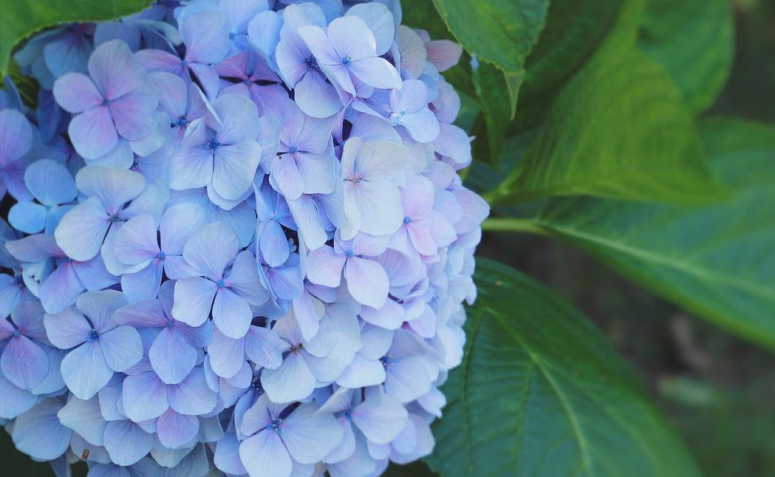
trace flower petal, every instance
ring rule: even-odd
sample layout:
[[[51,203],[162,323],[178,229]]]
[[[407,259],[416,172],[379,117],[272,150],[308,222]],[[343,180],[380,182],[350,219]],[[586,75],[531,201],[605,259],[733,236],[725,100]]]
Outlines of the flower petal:
[[[310,252],[308,258],[308,264],[307,275],[310,281],[313,283],[334,288],[338,287],[341,281],[342,272],[348,257],[344,254],[337,254],[333,247],[325,245]]]
[[[61,366],[62,377],[70,390],[76,397],[85,400],[91,399],[101,389],[108,383],[113,375],[113,371],[108,365],[98,342],[94,341],[85,343],[72,351],[63,359]]]
[[[166,325],[166,318],[160,302],[154,299],[148,299],[120,308],[113,314],[112,318],[117,324],[122,325],[131,326],[136,328],[153,327],[161,327]]]
[[[333,414],[325,412],[317,412],[319,408],[316,404],[307,403],[300,406],[283,421],[282,428],[282,438],[289,452],[295,461],[304,464],[316,464],[341,443],[343,433],[342,429]]]
[[[351,415],[353,422],[369,441],[378,444],[386,444],[393,440],[403,429],[408,418],[408,413],[404,406],[397,399],[387,396],[382,396],[379,400],[368,399],[356,407]]]
[[[38,402],[39,397],[14,385],[0,373],[0,394],[3,398],[0,402],[0,418],[5,419],[13,419],[32,408]]]
[[[69,171],[62,165],[48,159],[44,159],[35,162],[27,167],[25,174],[25,184],[32,195],[40,202],[45,205],[51,206],[63,204],[67,203],[75,199],[77,193],[74,181]]]
[[[158,438],[162,445],[168,448],[173,449],[180,448],[194,439],[199,431],[199,419],[195,416],[186,416],[169,409],[163,415],[159,417],[156,425]]]
[[[35,343],[24,335],[21,335],[10,339],[5,346],[0,363],[0,368],[7,379],[20,388],[29,390],[40,384],[48,373],[49,362],[47,354]]]
[[[389,282],[388,277],[383,268],[376,262],[356,257],[352,257],[347,262],[344,269],[344,276],[347,281],[348,289],[352,296],[362,304],[375,308],[381,308],[387,299],[389,288]]]
[[[266,302],[268,298],[268,294],[266,290],[262,285],[258,273],[258,269],[255,259],[251,253],[247,251],[242,251],[235,259],[230,272],[227,276],[227,286],[251,305],[256,306]]]
[[[131,219],[122,225],[116,235],[114,245],[114,252],[119,261],[127,265],[137,265],[147,261],[158,256],[159,252],[159,247],[157,239],[157,231],[156,223],[152,215],[147,214],[143,214]]]
[[[182,335],[175,328],[176,325],[172,327],[165,327],[157,337],[151,347],[149,354],[151,365],[162,381],[168,384],[176,384],[182,382],[195,366],[197,359],[197,351],[187,343]]]
[[[291,477],[293,465],[290,457],[279,436],[276,432],[267,430],[247,439],[240,444],[239,453],[241,462],[251,477]]]
[[[401,78],[396,68],[385,59],[378,57],[369,57],[357,61],[353,61],[349,66],[350,71],[359,79],[364,83],[375,88],[384,89],[394,89],[401,88],[402,83]]]
[[[99,400],[96,396],[89,400],[82,400],[75,397],[71,397],[63,408],[58,413],[58,418],[63,425],[75,431],[89,443],[98,446],[102,446],[104,433],[107,422],[102,416]]]
[[[213,280],[220,280],[227,265],[237,254],[239,244],[236,236],[232,230],[221,222],[215,222],[204,227],[189,239],[184,248],[183,255],[187,262],[205,276]]]
[[[129,326],[121,326],[101,335],[99,341],[105,356],[105,359],[109,367],[116,372],[123,372],[135,365],[143,358],[143,348],[140,336],[136,330]]]
[[[291,352],[285,358],[282,365],[276,369],[265,369],[262,374],[261,378],[261,382],[267,394],[272,401],[278,403],[286,403],[301,400],[305,398],[311,394],[315,387],[316,381],[305,361],[299,352]]]
[[[45,207],[37,203],[25,201],[21,201],[12,206],[8,215],[8,222],[16,229],[22,232],[30,234],[38,233],[43,231],[45,227],[48,213]]]
[[[80,113],[84,111],[95,107],[103,103],[103,97],[89,77],[80,73],[68,73],[57,79],[53,86],[53,93],[57,102],[62,108],[71,113]]]
[[[182,254],[186,242],[192,235],[202,228],[205,222],[205,212],[199,205],[182,203],[171,206],[163,213],[159,226],[159,230],[161,237],[161,246],[166,255],[178,255]]]
[[[69,136],[77,152],[86,159],[96,159],[109,153],[118,144],[118,135],[109,110],[106,106],[98,106],[74,116],[68,127]]]
[[[78,312],[72,308],[68,308],[58,314],[46,314],[44,318],[44,324],[48,338],[53,345],[63,350],[73,348],[85,342],[89,336],[91,331],[91,327],[85,318]]]
[[[154,441],[154,435],[146,432],[137,424],[128,420],[109,422],[106,427],[104,437],[104,446],[110,456],[111,461],[120,466],[129,466],[135,464],[148,454],[153,447]]]
[[[123,409],[127,417],[136,422],[140,422],[156,418],[165,412],[168,408],[168,398],[167,387],[157,376],[153,371],[148,371],[140,374],[129,376],[123,381],[122,395]]]
[[[200,415],[209,413],[216,407],[217,401],[217,395],[208,387],[202,366],[194,369],[184,381],[177,385],[170,386],[168,396],[170,407],[179,413],[187,415]]]
[[[244,337],[250,326],[253,316],[250,306],[246,300],[227,288],[220,288],[217,293],[213,304],[212,313],[214,323],[223,334],[231,338],[236,339]]]
[[[227,379],[236,375],[240,370],[245,362],[245,339],[232,339],[217,330],[213,334],[213,340],[207,350],[210,357],[210,364],[214,372],[219,376]]]
[[[280,338],[277,334],[266,328],[255,326],[251,326],[244,340],[244,352],[251,361],[261,367],[272,369],[279,367],[282,363],[282,354],[287,348],[287,343]]]
[[[216,284],[204,278],[197,277],[179,280],[175,283],[174,300],[174,304],[172,310],[172,314],[175,319],[192,326],[200,326],[208,319],[216,293],[218,289]]]
[[[93,197],[81,203],[65,214],[55,232],[57,245],[72,259],[83,262],[94,258],[99,252],[110,225],[109,218],[99,199]]]
[[[116,167],[89,166],[80,170],[76,176],[76,183],[78,190],[90,197],[98,197],[109,214],[116,214],[128,202],[140,196],[146,188],[145,178],[137,172]]]
[[[97,88],[105,99],[113,100],[141,87],[146,77],[145,71],[135,59],[127,44],[120,40],[113,40],[97,46],[89,59],[88,66],[89,73]]]
[[[46,399],[27,412],[21,415],[15,420],[12,433],[13,441],[17,449],[40,461],[53,460],[65,453],[70,443],[71,431],[67,428],[61,425],[57,416],[58,411],[64,406],[58,399]]]

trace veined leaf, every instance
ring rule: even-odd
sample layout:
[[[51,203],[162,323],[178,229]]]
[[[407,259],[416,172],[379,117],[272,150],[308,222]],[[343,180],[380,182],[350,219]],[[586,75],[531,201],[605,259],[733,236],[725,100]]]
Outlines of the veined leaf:
[[[527,59],[525,84],[521,93],[522,101],[510,129],[511,134],[518,134],[536,127],[541,124],[565,84],[582,70],[584,65],[597,56],[608,54],[609,50],[626,49],[634,46],[638,36],[645,0],[555,0],[551,2],[545,29],[541,35],[540,40]]]
[[[526,74],[522,92],[522,103],[532,103],[545,93],[553,93],[584,65],[614,26],[619,16],[620,8],[624,0],[553,0],[550,5],[545,29],[541,34],[540,39],[526,61]]]
[[[729,75],[734,54],[734,25],[731,2],[727,0],[648,0],[643,20],[639,46],[664,67],[675,81],[690,109],[695,112],[700,112],[710,107],[723,88]]]
[[[700,130],[714,171],[733,192],[734,200],[727,204],[691,208],[640,204],[584,198],[553,200],[536,223],[544,229],[583,248],[606,262],[624,275],[683,307],[733,332],[775,349],[775,204],[775,128],[737,120],[713,119],[702,122]]]
[[[539,197],[561,195],[589,195],[643,201],[698,203],[723,200],[725,192],[710,176],[692,117],[667,73],[644,53],[634,48],[618,48],[614,45],[590,62],[565,88],[552,107],[541,133],[519,168],[495,192],[495,199],[504,203],[515,203]]]
[[[36,31],[49,26],[67,22],[84,22],[108,20],[138,12],[150,5],[153,0],[5,0],[0,3],[0,75],[4,75],[8,72],[8,68],[11,51],[17,43]]]
[[[434,427],[437,444],[435,453],[429,460],[431,467],[443,477],[548,477],[571,476],[596,477],[693,477],[699,475],[696,466],[656,408],[650,404],[627,368],[601,335],[581,314],[548,290],[510,268],[485,259],[478,259],[476,278],[479,294],[476,304],[468,309],[467,348],[463,364],[453,372],[443,389],[450,402],[443,417]]]

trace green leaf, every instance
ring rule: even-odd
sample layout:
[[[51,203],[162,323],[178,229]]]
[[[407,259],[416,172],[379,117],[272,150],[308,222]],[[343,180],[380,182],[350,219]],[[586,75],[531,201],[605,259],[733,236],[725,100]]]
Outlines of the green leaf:
[[[733,192],[734,200],[727,204],[692,208],[639,204],[583,198],[552,201],[536,223],[545,230],[585,249],[631,279],[685,308],[747,338],[775,349],[775,202],[775,128],[736,120],[715,119],[702,122],[700,128],[713,170]]]
[[[150,5],[153,0],[5,0],[0,3],[0,75],[4,76],[8,71],[10,56],[12,50],[16,44],[31,34],[43,28],[62,23],[71,22],[99,21],[113,19],[138,12]]]
[[[521,93],[522,104],[535,102],[543,95],[553,93],[584,65],[614,26],[619,16],[621,6],[624,0],[553,0],[550,5],[545,29],[541,34],[540,39],[526,61],[526,74]]]
[[[544,25],[549,4],[548,0],[493,0],[472,2],[468,0],[433,0],[434,5],[454,35],[469,53],[475,53],[479,59],[490,63],[507,73],[516,73],[523,69],[525,60],[535,44]]]
[[[449,400],[444,416],[434,427],[436,450],[429,463],[442,477],[557,477],[564,476],[605,477],[692,477],[700,475],[687,452],[655,407],[649,402],[628,369],[599,332],[577,311],[550,291],[512,269],[488,260],[478,259],[476,279],[479,294],[476,304],[468,310],[466,353],[462,365],[453,371],[443,389]]]
[[[475,155],[480,161],[486,157],[491,164],[497,166],[497,160],[508,131],[509,123],[515,111],[516,103],[513,108],[510,102],[511,98],[516,102],[518,91],[524,76],[524,70],[514,74],[506,74],[489,63],[481,63],[473,73],[472,78],[475,90],[482,108],[488,142],[487,149],[477,148]],[[507,96],[509,101],[505,101]]]
[[[504,203],[515,203],[539,197],[559,195],[589,195],[643,201],[698,203],[725,199],[725,192],[709,175],[694,123],[671,79],[660,66],[634,47],[624,48],[614,45],[602,54],[597,56],[567,85],[550,110],[541,133],[524,160],[521,168],[513,172],[498,189],[493,198]]]
[[[729,75],[734,54],[734,25],[731,2],[727,0],[649,0],[644,15],[639,46],[664,67],[671,75],[692,111],[700,112],[710,107],[723,88]]]
[[[410,3],[408,3],[403,6],[401,23],[410,27],[426,30],[433,40],[444,39],[454,40],[454,37],[434,6],[433,0],[415,0]]]
[[[582,70],[583,66],[594,57],[606,54],[611,50],[626,49],[634,46],[638,36],[645,0],[553,0],[551,4],[545,30],[526,63],[527,74],[521,95],[522,99],[510,132],[516,134],[532,129],[540,125],[565,84]]]

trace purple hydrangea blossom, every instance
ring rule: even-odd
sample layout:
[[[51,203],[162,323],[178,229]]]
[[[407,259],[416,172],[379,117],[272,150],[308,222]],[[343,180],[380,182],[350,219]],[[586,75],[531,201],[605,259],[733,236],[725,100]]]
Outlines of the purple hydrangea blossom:
[[[205,347],[213,340],[213,332],[209,321],[196,328],[190,326],[176,320],[172,316],[174,282],[166,282],[164,287],[159,294],[159,299],[144,300],[118,309],[113,316],[113,320],[120,325],[138,328],[153,328],[161,330],[153,342],[148,354],[151,366],[160,379],[167,384],[178,384],[186,378],[196,365],[198,358],[197,350]]]
[[[256,104],[261,115],[268,114],[280,115],[287,100],[287,92],[280,84],[280,79],[266,64],[259,56],[248,51],[243,51],[215,65],[215,70],[222,79],[222,87],[221,94],[238,94],[248,97]]]
[[[257,141],[259,125],[257,108],[253,102],[243,96],[230,94],[221,96],[212,104],[219,121],[212,115],[208,115],[206,119],[200,119],[192,123],[183,140],[180,150],[173,154],[170,164],[170,188],[177,190],[205,187],[227,200],[238,200],[251,189],[253,178],[261,159],[261,147]]]
[[[53,345],[61,349],[72,349],[62,362],[62,374],[65,382],[74,395],[82,399],[89,399],[107,384],[116,372],[122,372],[134,365],[142,358],[142,348],[140,337],[134,328],[127,326],[119,326],[112,318],[112,314],[119,308],[126,305],[126,299],[121,293],[110,290],[98,292],[87,292],[78,297],[75,308],[70,308],[56,315],[47,314],[44,321],[47,336]]]
[[[405,164],[408,152],[405,146],[386,141],[363,142],[360,138],[351,138],[346,142],[342,156],[341,176],[344,186],[344,210],[349,222],[342,230],[343,239],[351,239],[358,231],[376,236],[393,234],[398,230],[404,219],[401,203],[399,185],[403,185],[406,179]]]
[[[441,415],[445,400],[439,388],[463,358],[465,302],[475,299],[473,256],[489,206],[464,186],[457,172],[471,163],[471,138],[455,124],[461,99],[440,74],[458,62],[462,49],[450,41],[432,41],[427,32],[403,26],[398,0],[248,0],[162,0],[141,13],[110,22],[69,26],[37,35],[17,56],[42,85],[37,111],[26,110],[12,83],[0,97],[0,186],[16,199],[8,224],[0,225],[0,388],[0,419],[12,420],[14,445],[37,460],[50,460],[58,475],[67,475],[69,461],[85,460],[93,477],[205,477],[209,475],[377,477],[392,463],[408,463],[431,453],[434,443],[429,424]]]
[[[317,60],[299,33],[299,28],[303,26],[314,26],[325,29],[326,20],[322,10],[316,5],[312,3],[290,4],[283,12],[283,26],[280,32],[280,40],[276,47],[276,60],[281,74],[288,86],[295,90],[297,106],[307,114],[313,117],[323,118],[332,116],[339,112],[343,106],[333,85],[328,82]]]
[[[273,404],[265,394],[245,415],[242,421],[241,432],[249,437],[240,444],[239,452],[243,465],[251,477],[290,477],[296,468],[315,465],[328,454],[342,438],[342,430],[331,413],[320,413],[316,404],[303,404],[290,410],[284,405]]]
[[[106,238],[115,234],[123,222],[132,216],[133,210],[124,206],[137,197],[145,190],[145,182],[142,176],[138,173],[122,169],[97,166],[90,166],[80,170],[76,177],[76,184],[80,192],[89,198],[75,206],[65,214],[55,232],[57,244],[71,259],[79,261],[87,261],[97,256]]]
[[[270,177],[271,185],[288,200],[296,200],[303,194],[331,194],[336,187],[336,163],[334,158],[331,132],[333,125],[333,118],[325,119],[318,119],[307,116],[291,101],[286,101],[283,126],[280,132],[279,143],[276,157],[272,163]]]
[[[53,92],[58,104],[74,116],[68,128],[68,133],[78,153],[86,159],[96,159],[112,151],[118,143],[119,137],[132,141],[140,140],[153,133],[153,123],[146,121],[158,105],[158,98],[148,87],[147,73],[134,58],[126,44],[117,39],[103,44],[96,48],[88,63],[89,76],[79,73],[69,73],[58,79],[54,86]]]
[[[389,89],[401,89],[400,77],[395,67],[376,53],[377,44],[373,33],[365,22],[357,16],[353,15],[335,19],[330,23],[325,32],[321,27],[312,25],[300,27],[298,32],[314,56],[319,66],[330,80],[347,93],[357,97],[361,84],[372,88]]]
[[[43,159],[32,164],[25,170],[24,181],[27,188],[37,202],[21,201],[13,206],[9,213],[9,221],[14,228],[25,233],[34,234],[45,230],[46,233],[52,234],[64,214],[71,208],[68,204],[76,198],[76,188],[74,180],[67,169],[63,166],[50,160]]]
[[[248,332],[253,316],[250,307],[260,305],[268,299],[268,294],[261,284],[253,255],[248,251],[239,252],[239,247],[236,235],[222,223],[217,222],[204,227],[186,242],[183,252],[183,256],[188,265],[196,271],[197,276],[180,280],[175,284],[174,301],[172,313],[175,318],[191,326],[200,326],[212,315],[215,326],[223,333],[232,338],[241,338]]]
[[[386,250],[387,242],[383,239],[360,234],[353,239],[348,241],[336,240],[335,247],[325,246],[309,252],[308,277],[312,283],[337,288],[340,284],[341,277],[344,275],[349,293],[362,304],[375,308],[382,308],[388,296],[389,282],[388,277],[381,265],[377,262],[363,257],[376,257]]]
[[[217,395],[207,385],[204,372],[201,366],[194,368],[179,384],[165,384],[154,371],[148,371],[129,376],[123,381],[122,398],[124,411],[127,417],[134,422],[141,422],[157,418],[163,415],[170,409],[177,413],[187,416],[196,416],[206,414],[214,410],[217,404]]]
[[[125,265],[139,268],[140,270],[122,275],[122,287],[127,294],[135,300],[156,298],[163,275],[174,280],[195,276],[196,272],[183,258],[184,247],[189,238],[206,224],[205,212],[195,204],[180,204],[168,208],[162,216],[158,226],[154,217],[148,214],[139,215],[127,221],[116,234],[114,248],[116,258]]]
[[[137,53],[137,60],[150,72],[163,71],[177,74],[187,81],[191,81],[192,77],[198,80],[210,98],[218,92],[218,74],[213,70],[212,65],[224,59],[229,51],[230,47],[228,19],[223,13],[193,10],[179,26],[181,39],[186,46],[185,56],[182,58],[162,50],[150,49],[142,50]]]
[[[74,304],[84,290],[93,291],[99,291],[118,283],[118,278],[108,272],[99,256],[84,262],[73,261],[57,245],[53,236],[38,234],[29,236],[19,240],[6,242],[6,247],[11,254],[21,262],[28,264],[28,270],[35,264],[43,269],[43,274],[29,279],[36,279],[39,285],[37,293],[42,305],[46,312],[55,314]]]
[[[42,383],[49,371],[49,360],[44,348],[47,342],[46,331],[43,325],[43,310],[39,303],[27,302],[18,305],[10,317],[0,322],[0,340],[3,344],[3,350],[0,359],[0,367],[6,379],[21,389],[32,390]]]

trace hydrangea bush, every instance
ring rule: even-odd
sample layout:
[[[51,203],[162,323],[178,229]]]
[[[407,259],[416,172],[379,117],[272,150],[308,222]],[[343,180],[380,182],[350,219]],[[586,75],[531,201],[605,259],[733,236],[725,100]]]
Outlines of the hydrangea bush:
[[[427,32],[403,26],[399,1],[196,0],[189,2],[161,1],[140,13],[112,22],[65,25],[37,35],[15,57],[42,86],[36,110],[23,105],[11,84],[0,98],[0,193],[15,199],[6,222],[0,221],[0,350],[0,416],[18,449],[38,461],[51,461],[59,475],[68,475],[68,464],[85,460],[91,477],[246,475],[253,477],[378,476],[392,463],[408,463],[430,454],[435,444],[429,425],[442,414],[446,398],[438,389],[463,358],[465,303],[475,300],[474,257],[488,203],[462,185],[458,172],[472,161],[470,137],[454,123],[461,105],[459,96],[439,73],[457,64],[463,49],[449,40],[432,41]]]

